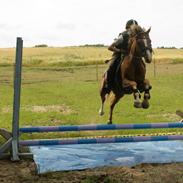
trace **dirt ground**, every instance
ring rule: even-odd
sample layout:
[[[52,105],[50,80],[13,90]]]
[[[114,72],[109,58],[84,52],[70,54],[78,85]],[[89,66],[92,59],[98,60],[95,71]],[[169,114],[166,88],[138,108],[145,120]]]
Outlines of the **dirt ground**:
[[[0,160],[0,183],[40,183],[44,182],[57,183],[183,183],[183,163],[161,164],[142,164],[131,168],[125,167],[106,167],[100,168],[90,169],[79,171],[56,172],[38,175],[36,174],[36,170],[34,162],[30,160],[23,160],[19,162],[12,162],[8,160]]]

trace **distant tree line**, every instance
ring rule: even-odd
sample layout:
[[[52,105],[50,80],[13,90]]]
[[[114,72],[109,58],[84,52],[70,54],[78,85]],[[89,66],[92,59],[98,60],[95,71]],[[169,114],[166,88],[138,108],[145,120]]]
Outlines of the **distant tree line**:
[[[157,47],[157,49],[177,49],[177,48],[173,46],[172,47],[168,47],[162,46],[161,47]]]
[[[162,47],[157,47],[157,49],[183,49],[183,47],[179,48],[173,47],[175,46],[170,47],[160,46]]]
[[[102,44],[87,44],[83,45],[79,45],[79,47],[106,47],[106,45]],[[46,44],[39,44],[37,45],[33,46],[35,47],[48,47],[48,45]],[[68,46],[71,47],[73,46]],[[75,47],[75,46],[74,45],[74,47]]]
[[[103,44],[86,44],[84,45],[80,45],[80,47],[107,47]]]
[[[48,45],[46,44],[38,44],[40,45],[35,45],[35,47],[48,47]]]
[[[83,45],[78,46],[80,47],[106,47],[106,45],[102,44],[87,44]],[[174,46],[169,47],[163,46],[158,46],[157,49],[179,49]],[[37,45],[33,46],[35,47],[48,47],[48,45],[46,44],[39,44]],[[179,48],[182,49],[183,49],[183,47]]]

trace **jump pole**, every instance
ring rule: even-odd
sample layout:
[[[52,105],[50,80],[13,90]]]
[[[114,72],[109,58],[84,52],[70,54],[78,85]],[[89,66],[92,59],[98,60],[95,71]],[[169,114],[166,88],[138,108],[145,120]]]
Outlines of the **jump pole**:
[[[106,130],[118,130],[137,129],[146,129],[165,128],[183,128],[183,123],[179,122],[170,122],[168,123],[153,123],[135,124],[114,124],[108,125],[108,124],[90,125],[71,125],[53,126],[39,126],[27,127],[23,127],[19,129],[20,133],[32,133],[51,132],[58,132],[77,131],[87,131]]]
[[[166,128],[183,128],[183,123],[177,122],[171,122],[167,123],[156,123],[134,124],[116,124],[108,125],[104,124],[96,125],[74,125],[52,126],[42,126],[26,127],[20,128],[20,133],[32,133],[53,132],[58,132],[79,131],[83,131],[114,130],[118,130],[139,129],[145,129]],[[165,136],[145,136],[123,137],[118,137],[102,138],[104,137],[98,138],[82,138],[76,139],[78,138],[66,139],[46,139],[26,140],[22,140],[18,143],[22,146],[31,146],[52,145],[61,145],[82,144],[88,144],[109,143],[122,143],[137,142],[158,141],[166,141],[179,140],[183,140],[183,135],[167,135]]]
[[[77,138],[71,139],[66,139],[62,140],[58,139],[40,140],[23,140],[18,143],[23,146],[38,146],[45,145],[43,146],[50,145],[64,145],[83,144],[92,144],[111,143],[121,143],[138,142],[157,141],[166,141],[179,140],[183,140],[183,135],[170,135],[168,136],[141,136],[127,137],[123,137],[105,138],[91,138],[75,139]]]

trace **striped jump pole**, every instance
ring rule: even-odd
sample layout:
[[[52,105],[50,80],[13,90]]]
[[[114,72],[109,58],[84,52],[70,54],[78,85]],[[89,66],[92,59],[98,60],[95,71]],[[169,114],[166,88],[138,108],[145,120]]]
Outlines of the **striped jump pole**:
[[[19,144],[23,146],[38,146],[45,145],[43,146],[50,145],[62,145],[81,144],[90,144],[109,143],[121,143],[138,142],[157,141],[166,141],[179,140],[183,140],[183,135],[172,135],[168,136],[143,136],[127,137],[123,137],[105,138],[93,138],[75,139],[67,139],[62,140],[58,139],[52,140],[54,139],[46,140],[23,140],[19,141]]]
[[[74,125],[68,126],[70,125],[56,126],[40,126],[28,127],[24,127],[19,129],[19,132],[24,133],[44,132],[58,132],[77,131],[86,131],[105,130],[118,130],[137,129],[144,129],[163,128],[183,128],[183,123],[177,122],[170,122],[168,123],[153,123],[135,124],[114,124],[108,125],[108,124],[90,125]]]

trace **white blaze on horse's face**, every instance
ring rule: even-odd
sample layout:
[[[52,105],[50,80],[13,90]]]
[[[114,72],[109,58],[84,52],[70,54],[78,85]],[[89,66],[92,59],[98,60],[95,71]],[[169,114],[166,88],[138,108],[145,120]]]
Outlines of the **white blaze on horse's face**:
[[[149,49],[146,49],[145,53],[146,51],[146,53],[144,57],[146,62],[149,63],[151,63],[152,59],[152,53]],[[145,47],[146,48],[148,48],[147,40],[145,39],[143,39]]]

